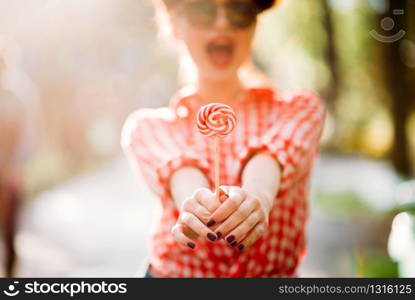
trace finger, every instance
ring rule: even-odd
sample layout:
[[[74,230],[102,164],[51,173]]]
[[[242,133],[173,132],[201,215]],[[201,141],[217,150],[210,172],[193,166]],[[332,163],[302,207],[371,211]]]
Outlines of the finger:
[[[205,188],[200,188],[202,189],[199,189],[194,193],[192,197],[197,200],[200,204],[206,208],[212,213],[219,207],[221,203],[217,200],[214,194],[209,189]]]
[[[200,236],[195,232],[191,229],[191,228],[184,224],[180,224],[183,225],[183,229],[182,232],[189,238],[193,240],[197,239]]]
[[[228,196],[229,190],[229,186],[221,186],[219,190],[219,199],[220,203],[222,203],[226,201],[228,199],[229,195]],[[212,231],[215,231],[217,227],[218,228],[220,224],[216,223],[217,222],[213,219],[211,219],[206,223],[208,227],[210,227]],[[218,239],[220,238],[220,234],[218,235],[217,233]]]
[[[217,228],[216,233],[222,236],[227,236],[226,239],[228,243],[232,243],[235,239],[235,237],[228,234],[246,219],[247,219],[251,212],[258,208],[256,201],[247,201],[242,202],[240,206]],[[229,198],[227,201],[231,200]]]
[[[263,219],[263,215],[261,211],[262,210],[254,210],[248,217],[233,230],[229,233],[228,237],[232,236],[234,237],[231,243],[239,241],[241,241],[255,226],[258,223]]]
[[[180,217],[179,222],[185,224],[198,234],[205,237],[209,240],[213,242],[213,241],[217,240],[217,235],[213,232],[204,224],[194,215],[188,212],[183,212]]]
[[[247,236],[240,242],[238,246],[238,250],[242,251],[242,250],[247,248],[254,244],[257,240],[265,234],[267,230],[267,227],[264,222],[259,222],[261,223],[257,223],[257,224]]]
[[[244,191],[241,189],[237,187],[232,187],[230,190],[229,194],[229,198],[213,213],[211,217],[211,222],[213,219],[214,225],[215,223],[219,223],[221,222],[227,218],[239,208],[241,204],[245,199],[246,195]]]
[[[185,246],[189,247],[193,249],[196,247],[196,244],[188,237],[184,234],[184,229],[185,229],[183,224],[177,223],[172,228],[171,232],[175,240],[179,243]]]
[[[181,211],[185,211],[193,214],[199,218],[204,224],[207,224],[211,216],[211,212],[203,206],[193,198],[189,198],[184,201],[182,206]]]

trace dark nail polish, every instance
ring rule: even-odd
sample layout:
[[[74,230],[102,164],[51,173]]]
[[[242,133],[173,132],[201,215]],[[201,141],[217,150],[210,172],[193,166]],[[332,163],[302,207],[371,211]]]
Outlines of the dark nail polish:
[[[218,239],[222,236],[221,232],[217,231],[219,232],[216,232],[216,233]]]
[[[241,244],[238,246],[238,250],[241,251],[243,250],[245,246],[242,244]]]
[[[194,249],[196,245],[194,244],[196,243],[190,242],[187,243],[188,247],[189,247],[193,249]]]
[[[218,238],[213,234],[211,233],[208,233],[207,236],[209,240],[214,241]]]
[[[237,244],[237,241],[234,241],[229,245],[233,247],[234,246]]]
[[[210,227],[216,224],[217,223],[213,220],[210,220],[207,224],[208,227]]]
[[[226,240],[228,243],[232,243],[235,239],[234,235],[231,235],[227,237]]]

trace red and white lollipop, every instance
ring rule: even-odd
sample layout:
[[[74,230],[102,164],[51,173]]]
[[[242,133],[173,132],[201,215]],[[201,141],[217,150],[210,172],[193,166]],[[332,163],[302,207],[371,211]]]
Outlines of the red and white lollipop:
[[[215,194],[219,199],[220,173],[220,138],[230,134],[236,125],[236,117],[235,113],[231,107],[227,105],[220,103],[210,103],[200,108],[197,115],[197,125],[199,130],[203,135],[207,136],[211,136],[215,137]]]
[[[229,134],[234,128],[236,124],[236,118],[235,113],[231,107],[227,105],[219,103],[211,103],[200,108],[197,117],[197,125],[200,131],[203,135],[210,136],[216,136],[223,137]]]

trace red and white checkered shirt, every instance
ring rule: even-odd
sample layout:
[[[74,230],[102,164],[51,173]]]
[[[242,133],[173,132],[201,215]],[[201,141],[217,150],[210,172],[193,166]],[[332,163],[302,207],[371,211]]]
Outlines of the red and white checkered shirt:
[[[310,175],[314,159],[316,155],[325,117],[325,107],[320,97],[314,93],[307,90],[283,92],[265,88],[247,90],[243,96],[232,106],[236,113],[237,125],[233,132],[221,140],[221,151],[220,182],[224,185],[241,185],[241,170],[254,152],[268,153],[282,165],[282,182],[274,206],[270,212],[268,232],[249,248],[241,252],[230,246],[222,239],[213,243],[202,238],[198,238],[196,250],[179,245],[172,236],[171,229],[176,222],[179,214],[170,195],[168,181],[173,172],[183,166],[195,166],[204,171],[213,189],[214,171],[214,157],[213,140],[200,134],[196,125],[196,114],[201,105],[193,94],[185,95],[181,91],[173,98],[170,107],[155,109],[141,109],[130,116],[124,127],[122,137],[122,145],[129,159],[141,172],[147,183],[160,199],[162,204],[162,215],[157,228],[151,239],[151,272],[157,277],[285,277],[296,276],[296,269],[305,253],[305,228],[307,217],[307,199]]]

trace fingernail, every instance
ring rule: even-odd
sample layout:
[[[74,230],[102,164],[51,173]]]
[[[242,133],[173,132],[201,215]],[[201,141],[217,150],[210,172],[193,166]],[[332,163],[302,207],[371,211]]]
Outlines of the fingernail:
[[[243,250],[245,246],[242,244],[241,244],[238,246],[238,250],[241,251]]]
[[[207,226],[210,227],[216,224],[216,223],[213,219],[211,220],[207,223]]]
[[[212,242],[216,240],[217,238],[214,234],[210,233],[207,234],[208,239],[212,241]]]
[[[232,246],[232,247],[236,245],[237,243],[237,241],[235,241],[231,243],[230,246]]]
[[[187,243],[188,247],[189,247],[193,249],[194,249],[196,245],[194,244],[196,243],[190,242]]]
[[[226,240],[228,243],[232,243],[235,239],[234,235],[231,235],[227,237]]]
[[[222,236],[221,232],[217,231],[219,232],[216,232],[216,233],[218,239]]]

